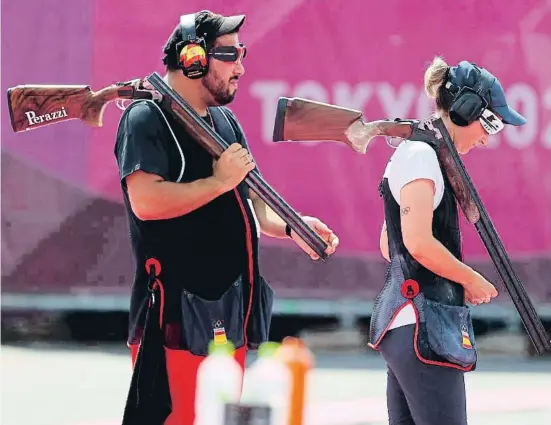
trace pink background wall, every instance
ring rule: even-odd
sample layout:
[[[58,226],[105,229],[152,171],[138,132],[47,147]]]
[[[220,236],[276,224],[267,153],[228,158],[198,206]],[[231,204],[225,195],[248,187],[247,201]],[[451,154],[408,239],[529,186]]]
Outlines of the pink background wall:
[[[423,71],[434,55],[442,54],[451,65],[465,58],[485,67],[499,77],[513,106],[526,116],[529,122],[523,129],[510,128],[492,140],[492,147],[472,152],[464,161],[512,259],[520,261],[519,268],[526,285],[546,298],[551,246],[551,0],[509,0],[506,8],[500,0],[447,2],[424,0],[422,9],[407,0],[376,2],[347,1],[345,6],[333,1],[307,0],[254,1],[174,1],[156,2],[56,0],[38,8],[32,0],[2,3],[2,91],[16,84],[90,84],[95,91],[111,83],[144,76],[154,71],[162,73],[161,47],[182,14],[208,7],[223,14],[244,13],[248,16],[240,38],[250,48],[238,95],[232,107],[245,130],[254,155],[268,182],[298,211],[319,216],[339,234],[342,248],[331,264],[315,265],[289,254],[295,251],[274,247],[266,240],[265,268],[277,287],[298,287],[303,293],[342,286],[359,291],[375,290],[382,284],[378,240],[383,209],[376,189],[392,149],[377,139],[365,157],[339,145],[273,144],[271,140],[277,96],[299,96],[361,109],[368,119],[426,117],[432,107],[422,90]],[[22,134],[12,133],[4,101],[2,105],[2,182],[3,212],[2,264],[5,284],[26,285],[40,292],[47,283],[56,288],[70,285],[107,291],[120,285],[126,292],[132,269],[113,149],[114,137],[120,112],[112,103],[106,111],[103,128],[89,128],[78,122],[63,123]],[[489,259],[472,226],[464,226],[466,255],[470,261]],[[72,267],[59,269],[53,266],[52,252],[59,252]]]

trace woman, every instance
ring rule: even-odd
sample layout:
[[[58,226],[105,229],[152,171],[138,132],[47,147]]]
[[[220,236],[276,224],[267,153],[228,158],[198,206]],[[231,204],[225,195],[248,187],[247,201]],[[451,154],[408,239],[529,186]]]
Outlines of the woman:
[[[473,304],[487,303],[497,296],[496,288],[481,275],[462,262],[461,243],[457,205],[446,175],[442,171],[433,145],[427,142],[406,140],[400,144],[387,165],[380,188],[384,204],[385,216],[380,241],[381,254],[390,262],[385,285],[375,302],[370,325],[369,345],[381,353],[388,366],[387,399],[390,425],[463,425],[467,424],[464,372],[474,370],[477,356],[470,312],[465,302]],[[519,126],[526,123],[525,118],[508,106],[502,86],[492,74],[466,61],[450,68],[441,57],[436,57],[425,72],[425,91],[436,101],[436,114],[441,117],[459,153],[466,154],[475,147],[487,145],[489,135],[501,131],[505,124]]]

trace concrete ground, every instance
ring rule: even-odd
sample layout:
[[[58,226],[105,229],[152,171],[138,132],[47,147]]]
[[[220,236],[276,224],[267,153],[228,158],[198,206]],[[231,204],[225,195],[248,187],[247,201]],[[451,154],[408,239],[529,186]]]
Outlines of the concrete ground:
[[[119,425],[131,373],[128,354],[123,344],[90,346],[64,343],[32,343],[1,346],[1,425]],[[469,425],[533,425],[551,424],[551,360],[481,356],[478,370],[466,376],[468,395]],[[316,353],[317,365],[311,376],[308,388],[309,407],[305,425],[381,425],[386,423],[385,383],[386,373],[381,359],[375,354],[348,354]]]

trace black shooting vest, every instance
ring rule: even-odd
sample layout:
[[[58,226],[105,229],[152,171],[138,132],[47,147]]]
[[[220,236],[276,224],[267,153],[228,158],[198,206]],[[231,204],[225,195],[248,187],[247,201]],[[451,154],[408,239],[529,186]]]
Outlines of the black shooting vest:
[[[248,186],[244,181],[233,190],[217,198],[202,208],[180,218],[186,234],[195,240],[203,235],[197,233],[204,225],[220,219],[221,211],[235,218],[236,210],[244,220],[247,246],[247,260],[243,267],[243,273],[218,300],[207,300],[197,295],[161,282],[179,278],[173,273],[165,274],[162,257],[170,258],[171,253],[161,250],[158,242],[147,255],[159,261],[161,272],[156,278],[156,269],[151,270],[148,278],[150,294],[143,333],[124,413],[123,425],[162,425],[171,408],[163,343],[165,342],[162,326],[163,308],[169,303],[178,302],[178,309],[171,309],[181,315],[182,326],[180,330],[181,348],[197,356],[206,356],[209,342],[214,339],[230,340],[237,349],[244,345],[253,350],[268,339],[271,320],[274,292],[260,273],[258,260],[259,244],[256,221],[248,201]],[[188,182],[212,175],[212,157],[197,143],[181,144],[186,163],[184,172],[177,181]],[[210,107],[209,111],[214,123],[214,129],[229,145],[237,140],[237,131],[223,107]],[[209,262],[207,246],[203,255],[193,254],[196,261],[186,264],[184,275],[180,279],[198,279],[204,267],[218,267],[215,263]],[[180,124],[167,113],[163,112],[170,126],[175,127]],[[183,254],[182,258],[186,258],[186,250],[193,250],[194,246],[187,246],[183,240],[182,246]]]
[[[390,263],[387,270],[385,285],[375,300],[369,330],[369,346],[377,350],[393,319],[401,309],[412,304],[416,315],[416,326],[414,346],[418,359],[426,363],[451,367],[466,371],[475,369],[476,353],[471,319],[468,307],[464,303],[464,288],[459,284],[448,280],[434,273],[423,266],[410,255],[403,242],[401,228],[400,207],[391,193],[387,178],[383,178],[379,187],[380,194],[383,199],[388,238]],[[457,205],[452,189],[445,173],[443,173],[445,187],[442,201],[434,211],[432,229],[434,237],[440,242],[458,259],[462,261],[461,242]],[[424,141],[430,145],[434,148],[434,144]]]

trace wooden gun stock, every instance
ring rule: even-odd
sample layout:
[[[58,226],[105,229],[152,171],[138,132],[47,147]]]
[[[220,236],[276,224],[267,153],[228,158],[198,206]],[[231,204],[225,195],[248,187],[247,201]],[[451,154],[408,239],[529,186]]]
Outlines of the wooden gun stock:
[[[273,136],[274,141],[338,141],[346,143],[348,140],[344,132],[352,123],[362,118],[362,113],[359,111],[345,108],[301,98],[294,98],[280,97],[278,101]]]
[[[327,141],[344,143],[355,151],[365,154],[372,137],[381,136],[407,138],[411,133],[412,127],[410,122],[381,120],[364,123],[362,111],[342,107],[301,98],[294,98],[280,97],[277,106],[273,135],[273,142],[322,142]]]
[[[119,99],[151,98],[152,94],[144,90],[138,90],[141,80],[132,80],[127,82],[114,84],[95,92],[87,85],[18,85],[7,90],[8,106],[12,128],[16,132],[31,130],[48,125],[75,119],[81,120],[90,126],[101,127],[103,123],[103,115],[105,108],[109,102]]]

